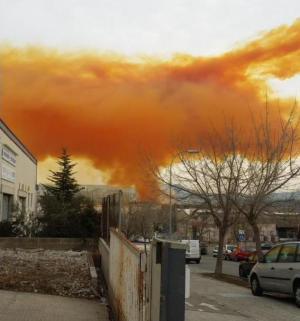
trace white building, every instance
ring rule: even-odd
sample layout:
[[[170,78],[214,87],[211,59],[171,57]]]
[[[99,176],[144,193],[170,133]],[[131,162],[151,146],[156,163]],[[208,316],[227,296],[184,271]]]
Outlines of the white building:
[[[0,174],[0,221],[10,219],[16,206],[27,214],[35,212],[36,208],[36,195],[37,173],[37,160],[26,147],[15,135],[0,118],[0,163],[1,167]]]

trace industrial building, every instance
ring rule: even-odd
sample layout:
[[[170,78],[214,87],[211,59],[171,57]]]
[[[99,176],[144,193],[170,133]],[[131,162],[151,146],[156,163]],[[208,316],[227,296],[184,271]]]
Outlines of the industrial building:
[[[0,150],[1,154],[0,161],[1,168],[0,173],[0,221],[10,220],[15,212],[22,212],[28,215],[34,213],[36,209],[37,164],[37,160],[33,155],[0,118]]]

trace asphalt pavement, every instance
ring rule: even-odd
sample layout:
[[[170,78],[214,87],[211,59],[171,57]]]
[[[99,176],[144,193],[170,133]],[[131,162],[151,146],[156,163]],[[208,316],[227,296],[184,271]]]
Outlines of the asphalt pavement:
[[[209,255],[203,255],[200,264],[197,264],[193,263],[189,264],[191,271],[205,273],[205,272],[210,273],[214,272],[216,262],[216,258]],[[223,260],[223,273],[226,274],[233,276],[239,276],[239,262],[236,262]]]
[[[300,309],[296,307],[292,298],[281,295],[265,295],[261,297],[256,297],[252,295],[249,288],[232,284],[214,279],[202,274],[206,272],[213,272],[216,259],[210,256],[203,256],[200,264],[190,264],[191,274],[191,295],[189,299],[186,299],[186,316],[185,321],[280,321],[300,321]],[[239,264],[236,262],[224,261],[224,272],[228,274],[238,276],[238,268]]]

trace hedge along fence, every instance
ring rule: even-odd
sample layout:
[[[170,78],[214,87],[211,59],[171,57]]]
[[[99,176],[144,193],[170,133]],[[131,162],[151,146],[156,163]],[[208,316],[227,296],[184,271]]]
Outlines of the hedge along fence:
[[[73,250],[77,251],[86,250],[93,251],[97,250],[97,245],[98,240],[89,238],[88,239],[74,238],[38,238],[16,237],[0,237],[0,249],[13,249],[17,248],[26,249],[34,249],[41,248],[47,250]]]

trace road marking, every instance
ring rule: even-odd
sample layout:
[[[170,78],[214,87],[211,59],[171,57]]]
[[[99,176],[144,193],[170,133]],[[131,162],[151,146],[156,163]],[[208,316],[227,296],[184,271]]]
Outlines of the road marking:
[[[191,303],[187,302],[184,303],[190,307],[194,307],[193,306]]]
[[[209,308],[215,311],[219,311],[219,309],[213,305],[211,304],[205,303],[201,303],[200,306],[204,306]]]

